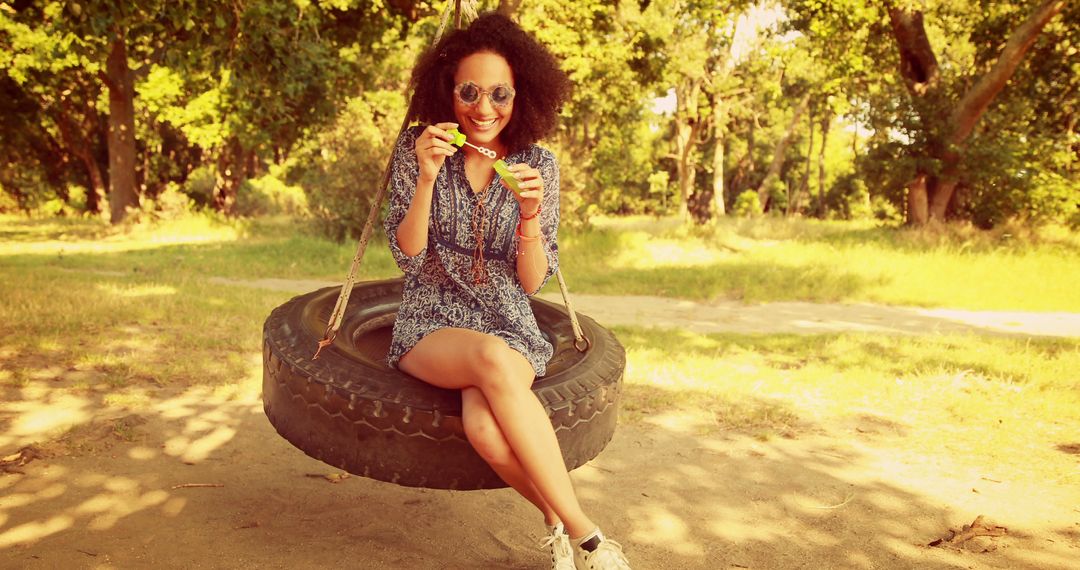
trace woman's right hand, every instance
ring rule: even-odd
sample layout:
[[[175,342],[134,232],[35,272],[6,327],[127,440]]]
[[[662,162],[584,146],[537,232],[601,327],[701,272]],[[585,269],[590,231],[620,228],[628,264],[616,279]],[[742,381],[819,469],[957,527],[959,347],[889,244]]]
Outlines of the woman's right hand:
[[[456,153],[458,149],[449,142],[453,139],[446,131],[459,126],[455,123],[447,122],[427,126],[423,132],[417,137],[415,146],[419,167],[419,175],[421,180],[434,181],[446,158]]]

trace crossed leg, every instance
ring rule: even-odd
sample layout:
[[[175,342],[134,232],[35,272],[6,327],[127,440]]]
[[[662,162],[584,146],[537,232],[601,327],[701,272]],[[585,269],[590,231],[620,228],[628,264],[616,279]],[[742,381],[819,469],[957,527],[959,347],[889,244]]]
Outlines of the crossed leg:
[[[501,465],[492,467],[507,482],[543,511],[548,522],[555,522],[551,512],[563,523],[571,536],[581,536],[596,528],[580,507],[567,472],[552,425],[542,406],[530,389],[535,375],[531,365],[523,356],[497,337],[466,329],[446,328],[430,333],[400,359],[399,368],[409,374],[435,386],[451,389],[475,389],[479,392],[463,393],[463,404],[469,405],[465,422],[475,428],[497,427],[508,445],[510,456],[500,445],[497,437],[470,436],[470,441],[483,439],[481,454],[497,456]],[[484,425],[487,418],[478,396],[481,396],[495,422]]]
[[[463,421],[465,434],[475,450],[505,482],[538,508],[544,516],[546,525],[554,525],[560,522],[558,515],[544,499],[526,472],[504,436],[486,399],[479,388],[469,387],[462,391],[463,409]]]

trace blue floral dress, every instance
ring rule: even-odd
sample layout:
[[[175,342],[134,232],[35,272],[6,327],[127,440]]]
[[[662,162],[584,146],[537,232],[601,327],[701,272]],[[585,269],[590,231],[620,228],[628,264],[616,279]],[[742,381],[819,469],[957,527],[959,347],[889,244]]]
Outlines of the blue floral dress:
[[[499,337],[528,360],[538,376],[543,376],[553,352],[553,346],[542,336],[516,272],[517,246],[516,229],[520,215],[519,206],[511,191],[503,187],[497,172],[484,193],[474,193],[465,175],[463,151],[446,158],[434,185],[427,244],[419,254],[410,257],[401,252],[395,233],[406,214],[414,194],[419,173],[415,142],[423,128],[415,127],[406,130],[396,143],[391,171],[389,208],[384,227],[392,254],[405,276],[402,301],[393,329],[393,336],[387,359],[390,366],[396,367],[399,359],[429,333],[447,327],[466,328]],[[554,155],[546,149],[533,145],[522,151],[505,157],[506,164],[527,163],[540,171],[545,184],[540,223],[548,269],[542,283],[547,283],[558,267],[557,229],[559,221],[559,168]],[[476,240],[472,226],[472,217],[478,199],[485,201],[487,222],[483,245],[487,284],[475,285],[472,270]]]

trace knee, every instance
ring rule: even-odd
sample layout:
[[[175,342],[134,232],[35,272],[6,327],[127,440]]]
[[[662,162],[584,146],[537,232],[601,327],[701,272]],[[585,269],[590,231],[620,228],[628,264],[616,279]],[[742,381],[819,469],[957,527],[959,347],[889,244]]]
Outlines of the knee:
[[[490,465],[497,467],[512,464],[513,452],[492,415],[477,415],[464,417],[463,426],[467,438],[479,456]]]
[[[512,350],[502,339],[495,337],[490,337],[478,343],[473,348],[472,360],[474,367],[474,373],[478,381],[478,385],[486,391],[490,389],[499,389],[508,385],[508,381],[513,373]]]

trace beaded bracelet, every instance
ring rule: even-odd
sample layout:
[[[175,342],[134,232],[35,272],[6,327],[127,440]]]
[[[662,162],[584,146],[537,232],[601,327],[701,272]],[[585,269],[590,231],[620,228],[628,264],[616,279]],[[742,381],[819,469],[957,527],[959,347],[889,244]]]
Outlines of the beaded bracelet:
[[[522,212],[521,213],[519,209],[519,216],[521,220],[530,220],[536,218],[540,213],[542,209],[542,203],[533,214],[529,216],[524,216]]]
[[[522,243],[527,243],[539,241],[543,242],[543,235],[542,233],[535,236],[525,236],[521,231],[520,221],[516,229],[516,235],[519,240],[517,251],[517,256],[522,256],[526,253],[522,247]]]

